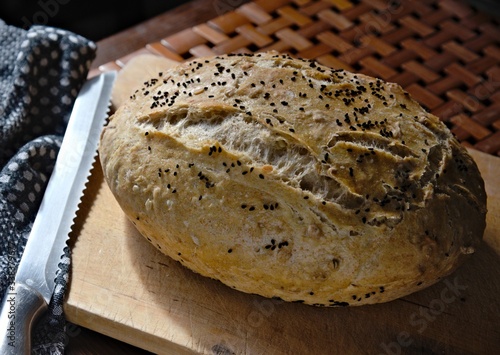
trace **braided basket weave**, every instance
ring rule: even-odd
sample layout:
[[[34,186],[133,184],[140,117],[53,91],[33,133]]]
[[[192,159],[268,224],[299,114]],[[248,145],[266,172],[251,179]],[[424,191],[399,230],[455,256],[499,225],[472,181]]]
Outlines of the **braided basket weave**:
[[[119,68],[137,54],[152,53],[179,61],[204,56],[231,53],[275,50],[297,57],[316,60],[327,66],[366,74],[398,83],[428,110],[441,118],[464,145],[494,155],[500,155],[500,26],[498,20],[459,0],[409,0],[403,1],[367,0],[362,1],[336,0],[258,0],[235,7],[226,6],[227,12],[209,21],[167,37],[127,56],[102,66],[101,71]],[[214,6],[220,6],[222,12],[226,4],[238,2],[233,0],[214,0]]]

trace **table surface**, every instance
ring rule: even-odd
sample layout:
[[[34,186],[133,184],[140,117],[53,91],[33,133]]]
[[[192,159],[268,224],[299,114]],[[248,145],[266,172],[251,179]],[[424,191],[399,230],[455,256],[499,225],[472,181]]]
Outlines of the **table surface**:
[[[102,65],[127,55],[146,46],[147,44],[152,43],[168,36],[179,32],[184,29],[192,27],[221,15],[221,8],[216,6],[218,1],[230,4],[222,9],[229,11],[249,1],[250,0],[233,0],[229,1],[221,0],[192,0],[187,3],[130,28],[97,42],[98,46],[97,56],[91,67],[95,69]]]
[[[143,48],[148,44],[162,39],[186,29],[202,23],[221,15],[221,11],[230,11],[249,1],[247,0],[193,0],[176,8],[126,30],[99,41],[98,46],[97,56],[92,65],[92,70],[96,71],[99,67]],[[147,352],[90,330],[75,325],[68,328],[68,344],[66,354],[105,354],[109,353],[132,354],[149,354]]]

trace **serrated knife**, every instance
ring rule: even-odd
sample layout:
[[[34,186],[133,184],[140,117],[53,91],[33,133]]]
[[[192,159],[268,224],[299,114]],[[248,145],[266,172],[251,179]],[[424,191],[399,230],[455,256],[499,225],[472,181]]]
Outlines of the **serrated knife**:
[[[31,330],[36,321],[46,310],[54,291],[56,274],[81,198],[97,153],[97,149],[100,133],[107,118],[113,84],[116,77],[116,72],[107,72],[85,82],[81,89],[75,102],[55,164],[16,273],[14,283],[8,287],[4,298],[0,315],[0,354],[31,354]]]

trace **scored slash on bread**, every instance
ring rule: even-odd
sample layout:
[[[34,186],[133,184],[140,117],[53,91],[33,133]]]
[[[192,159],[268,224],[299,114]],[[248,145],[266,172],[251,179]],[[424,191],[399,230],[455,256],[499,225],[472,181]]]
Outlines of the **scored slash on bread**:
[[[145,82],[113,115],[101,138],[100,155],[106,181],[124,211],[140,232],[160,250],[194,271],[245,292],[321,306],[347,306],[389,301],[427,287],[455,270],[480,243],[485,228],[486,198],[483,181],[473,160],[440,120],[426,111],[399,86],[363,75],[325,67],[313,62],[273,53],[239,54],[197,59],[158,73]]]

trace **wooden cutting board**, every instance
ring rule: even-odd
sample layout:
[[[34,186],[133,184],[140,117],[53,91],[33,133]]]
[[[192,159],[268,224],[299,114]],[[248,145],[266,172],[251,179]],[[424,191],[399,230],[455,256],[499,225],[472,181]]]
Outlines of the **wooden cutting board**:
[[[477,151],[471,150],[485,180],[488,197],[487,227],[482,245],[474,256],[455,273],[432,287],[395,301],[378,305],[347,308],[320,308],[268,299],[239,292],[216,281],[197,275],[160,253],[138,233],[122,212],[103,179],[100,164],[96,163],[71,236],[72,258],[72,272],[65,310],[69,321],[156,353],[167,354],[338,354],[405,354],[410,353],[489,354],[498,353],[500,345],[500,159]],[[120,75],[114,97],[116,106],[130,93],[132,87],[164,64],[156,58],[140,57],[130,62]]]

